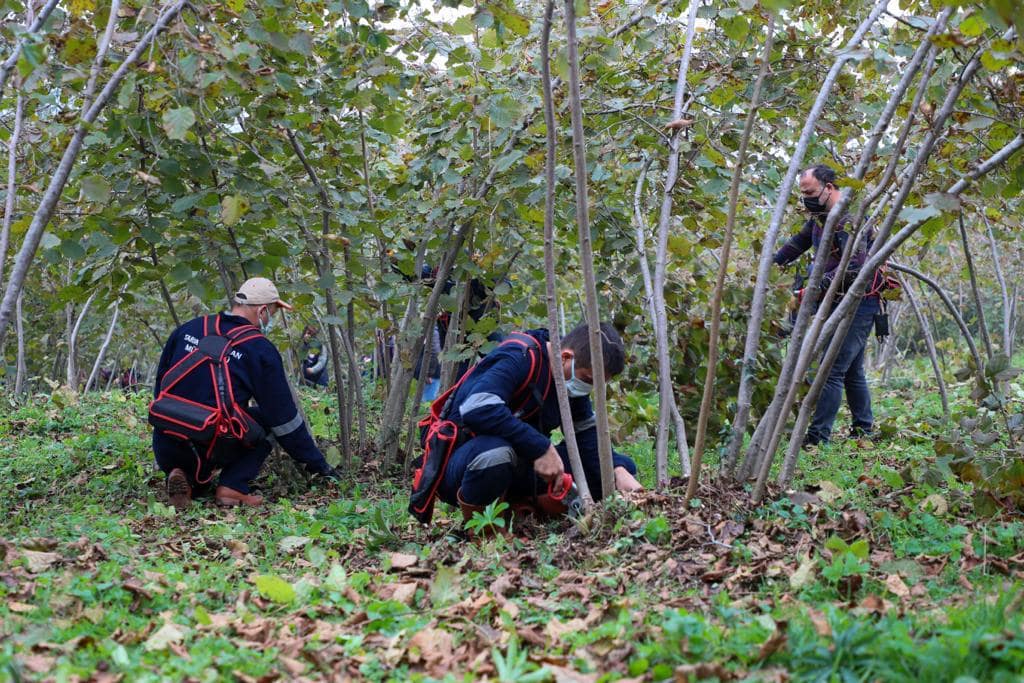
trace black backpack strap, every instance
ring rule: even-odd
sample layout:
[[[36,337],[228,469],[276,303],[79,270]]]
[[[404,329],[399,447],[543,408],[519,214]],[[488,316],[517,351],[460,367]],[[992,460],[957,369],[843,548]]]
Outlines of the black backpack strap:
[[[540,341],[528,334],[520,332],[512,332],[503,344],[510,343],[522,346],[531,360],[531,368],[524,383],[518,388],[511,398],[509,406],[513,413],[522,412],[532,398],[536,404],[532,410],[521,415],[519,419],[529,419],[539,412],[550,391],[552,382],[546,382],[543,394],[538,390],[536,386],[544,371],[544,348]]]

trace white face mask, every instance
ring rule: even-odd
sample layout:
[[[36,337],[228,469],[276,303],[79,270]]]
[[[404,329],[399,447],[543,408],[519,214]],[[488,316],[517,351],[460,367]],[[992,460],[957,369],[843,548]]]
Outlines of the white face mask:
[[[575,374],[575,359],[573,358],[571,362],[571,376],[569,380],[566,380],[566,387],[568,395],[573,398],[583,397],[588,395],[593,391],[593,386],[579,379]]]
[[[258,315],[260,331],[266,336],[273,328],[273,318],[270,312],[269,308],[266,308],[267,316],[267,320],[264,324],[262,314]]]

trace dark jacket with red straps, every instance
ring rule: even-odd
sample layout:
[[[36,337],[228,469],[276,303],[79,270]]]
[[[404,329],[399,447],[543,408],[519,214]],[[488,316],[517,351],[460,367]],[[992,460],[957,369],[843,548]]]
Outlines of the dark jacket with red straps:
[[[292,458],[303,465],[312,473],[328,473],[330,467],[311,436],[293,399],[280,354],[272,343],[262,335],[257,334],[231,350],[228,364],[235,401],[250,413],[277,441]],[[193,350],[205,334],[225,335],[231,330],[241,326],[252,326],[245,318],[226,313],[212,317],[214,329],[208,329],[207,317],[196,318],[182,325],[172,332],[164,348],[159,362],[154,389],[155,397],[159,394],[161,382],[167,371]],[[209,374],[204,372],[193,372],[181,380],[174,388],[174,394],[208,405],[216,405],[215,390]],[[154,431],[154,440],[173,438]],[[250,399],[254,400],[258,407],[248,408]]]
[[[515,334],[478,362],[452,397],[447,416],[475,434],[498,436],[508,441],[519,457],[531,462],[543,455],[551,445],[550,434],[562,424],[546,346],[550,335],[544,328],[525,332],[539,345],[540,353],[531,354],[526,344],[514,342]],[[600,497],[601,485],[597,440],[596,420],[590,398],[585,396],[569,400],[576,438],[588,484],[595,497]],[[514,398],[531,374],[531,364],[540,361],[541,367],[535,381],[523,389],[530,396],[514,413],[511,406],[518,406],[523,402]],[[615,466],[631,467],[622,456],[614,454]]]

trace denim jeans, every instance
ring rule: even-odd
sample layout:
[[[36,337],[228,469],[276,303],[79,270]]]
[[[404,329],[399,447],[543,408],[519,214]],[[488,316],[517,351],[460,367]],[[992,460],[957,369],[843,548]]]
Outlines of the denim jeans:
[[[873,423],[870,395],[864,370],[864,353],[868,339],[874,326],[874,316],[881,310],[877,296],[861,302],[817,402],[815,413],[806,438],[808,443],[826,442],[830,440],[833,425],[839,409],[844,388],[852,417],[851,424],[853,430],[871,431]]]

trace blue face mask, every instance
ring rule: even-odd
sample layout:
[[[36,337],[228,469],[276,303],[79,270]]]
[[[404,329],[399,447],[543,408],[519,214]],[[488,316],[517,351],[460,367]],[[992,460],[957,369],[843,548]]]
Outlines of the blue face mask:
[[[570,379],[566,381],[566,387],[569,397],[576,398],[587,396],[592,392],[593,386],[579,379],[575,374],[575,359],[573,358],[571,362],[571,375]]]

